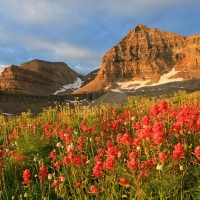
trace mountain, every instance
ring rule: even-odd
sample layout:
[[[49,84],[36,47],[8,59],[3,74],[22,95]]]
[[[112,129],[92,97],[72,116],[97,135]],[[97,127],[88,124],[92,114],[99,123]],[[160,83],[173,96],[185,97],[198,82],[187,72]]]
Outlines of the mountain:
[[[93,81],[96,76],[97,76],[99,69],[97,69],[93,71],[86,75],[81,77],[82,78],[78,78],[73,84],[64,85],[57,91],[52,94],[58,95],[57,94],[61,95],[60,94],[64,95],[62,94],[70,94],[82,87],[86,85],[90,82]],[[71,88],[70,92],[69,93],[69,88]]]
[[[132,90],[146,86],[153,86],[170,82],[182,81],[200,78],[200,34],[186,37],[181,35],[160,30],[154,28],[150,28],[144,25],[139,24],[132,30],[117,44],[108,51],[103,57],[100,69],[95,79],[83,87],[74,92],[75,94],[107,91],[114,89],[121,90]]]
[[[66,64],[62,62],[50,62],[39,60],[33,60],[22,64],[20,66],[12,65],[4,69],[4,70],[0,75],[0,90],[14,92],[29,94],[43,95],[52,94],[56,94],[71,93],[82,85],[82,78],[84,77],[73,70]]]
[[[80,87],[82,87],[86,85],[95,79],[98,73],[99,69],[95,69],[97,70],[94,70],[88,74],[83,77],[82,79],[83,83],[82,81],[82,86]]]

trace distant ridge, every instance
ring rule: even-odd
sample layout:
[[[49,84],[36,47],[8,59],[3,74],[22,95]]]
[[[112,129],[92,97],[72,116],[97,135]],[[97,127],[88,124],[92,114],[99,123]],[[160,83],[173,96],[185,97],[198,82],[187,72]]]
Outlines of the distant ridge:
[[[80,79],[84,77],[73,70],[66,64],[62,62],[51,62],[40,60],[31,60],[33,61],[23,63],[20,66],[12,65],[4,69],[4,70],[0,75],[0,90],[15,92],[19,92],[27,94],[40,94],[44,95],[47,94],[51,94],[61,89],[65,85],[73,84],[77,81],[82,80]],[[68,88],[64,93],[72,93],[76,88]]]

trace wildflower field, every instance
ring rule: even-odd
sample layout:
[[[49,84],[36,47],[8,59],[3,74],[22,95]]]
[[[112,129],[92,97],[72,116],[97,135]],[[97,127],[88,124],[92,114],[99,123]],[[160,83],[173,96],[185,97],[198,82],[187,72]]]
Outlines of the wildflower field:
[[[149,199],[155,200],[164,199],[200,199],[200,93],[187,94],[182,91],[170,98],[162,97],[158,98],[130,97],[124,106],[117,105],[113,107],[103,103],[99,108],[90,109],[77,102],[73,109],[66,105],[55,104],[55,108],[50,107],[37,116],[32,115],[31,112],[23,113],[19,116],[0,116],[0,199],[47,199],[85,200],[96,199],[102,200]]]

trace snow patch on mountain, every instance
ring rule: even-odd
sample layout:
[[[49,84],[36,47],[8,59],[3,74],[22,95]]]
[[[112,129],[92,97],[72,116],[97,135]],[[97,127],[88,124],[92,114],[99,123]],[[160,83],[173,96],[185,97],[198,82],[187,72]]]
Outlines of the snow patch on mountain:
[[[122,82],[118,82],[117,81],[118,87],[119,85],[121,90],[126,90],[137,89],[143,87],[150,86],[154,86],[163,84],[171,82],[181,81],[185,80],[182,78],[178,78],[170,79],[170,77],[174,75],[180,71],[175,71],[174,67],[169,73],[163,74],[160,78],[160,80],[156,83],[151,84],[153,85],[145,85],[151,80],[139,81],[134,81]]]
[[[112,92],[115,92],[124,93],[124,92],[118,89],[111,89]]]
[[[150,86],[154,86],[163,84],[171,82],[179,81],[183,81],[185,79],[181,78],[170,79],[170,77],[178,73],[180,71],[175,71],[174,67],[169,73],[165,74],[164,74],[161,76],[159,81],[157,82],[159,83],[155,83]]]
[[[146,84],[147,83],[150,81],[148,80],[144,81],[135,81],[121,82],[117,82],[118,85],[122,87],[120,88],[124,90],[136,89],[140,87],[144,87]]]
[[[75,90],[79,89],[82,85],[83,82],[80,78],[76,78],[78,79],[72,84],[70,84],[62,86],[62,88],[59,88],[61,89],[52,94],[56,95],[61,92],[65,92],[66,90],[71,89],[75,91]]]

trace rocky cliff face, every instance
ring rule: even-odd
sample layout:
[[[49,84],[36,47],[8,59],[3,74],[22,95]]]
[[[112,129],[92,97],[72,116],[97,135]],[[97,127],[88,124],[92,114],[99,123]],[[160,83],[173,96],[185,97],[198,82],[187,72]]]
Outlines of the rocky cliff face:
[[[29,62],[24,63],[19,66],[12,65],[5,69],[0,75],[0,90],[4,90],[8,91],[19,92],[29,94],[38,94],[40,95],[51,94],[60,89],[64,85],[72,84],[76,82],[77,78],[82,78],[82,76],[69,68],[67,64],[60,62],[49,62],[38,60],[34,60]],[[73,88],[68,88],[64,93],[69,93],[73,92]]]
[[[82,93],[105,90],[113,88],[119,88],[118,82],[135,81],[145,81],[145,85],[151,85],[158,82],[163,74],[167,74],[172,70],[176,72],[171,75],[168,79],[181,78],[186,80],[196,78],[200,78],[200,35],[196,35],[188,37],[182,36],[178,34],[162,31],[154,28],[150,28],[141,24],[139,24],[132,30],[115,46],[110,49],[104,56],[102,60],[102,64],[97,76],[94,80],[76,92],[77,93]],[[134,89],[134,84],[131,85]]]

